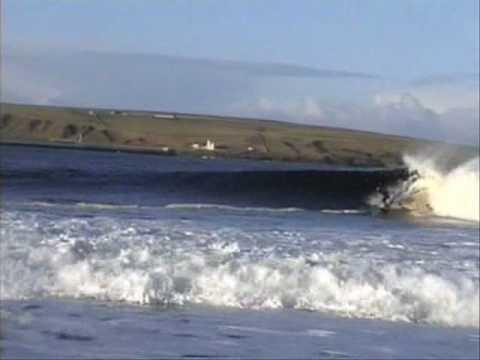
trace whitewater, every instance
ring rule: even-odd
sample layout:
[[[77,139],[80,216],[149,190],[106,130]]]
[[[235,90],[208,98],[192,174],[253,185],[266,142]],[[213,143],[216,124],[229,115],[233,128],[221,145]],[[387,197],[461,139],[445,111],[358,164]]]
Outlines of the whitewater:
[[[404,161],[410,168],[418,171],[420,175],[420,180],[415,184],[414,189],[426,191],[429,203],[436,215],[452,217],[480,222],[480,197],[479,166],[480,160],[478,157],[470,160],[448,171],[441,171],[433,159],[426,158],[407,156]]]
[[[386,202],[383,193],[377,191],[369,196],[368,202],[372,207],[398,209],[403,209],[413,215],[421,215],[427,213],[432,213],[437,216],[461,219],[469,221],[480,222],[480,202],[479,157],[467,161],[450,169],[443,168],[440,164],[442,159],[430,156],[406,155],[404,161],[412,176],[392,184],[385,189],[389,196],[388,202]]]
[[[53,358],[74,356],[115,358],[122,357],[348,357],[387,358],[410,357],[473,357],[479,351],[479,262],[478,189],[478,158],[445,171],[434,162],[418,158],[404,158],[411,171],[419,171],[418,180],[396,179],[397,173],[383,175],[372,172],[341,172],[325,177],[320,168],[308,167],[291,172],[283,165],[236,162],[61,150],[3,147],[2,170],[4,174],[3,206],[0,221],[0,255],[1,345],[7,357]],[[349,189],[346,177],[363,180],[370,190],[385,184],[400,204],[429,203],[429,212],[376,213],[371,209],[378,194],[360,193],[357,180]],[[322,192],[322,180],[337,176],[341,187],[326,184],[329,194]],[[305,174],[317,178],[306,181]],[[68,170],[73,162],[76,171]]]

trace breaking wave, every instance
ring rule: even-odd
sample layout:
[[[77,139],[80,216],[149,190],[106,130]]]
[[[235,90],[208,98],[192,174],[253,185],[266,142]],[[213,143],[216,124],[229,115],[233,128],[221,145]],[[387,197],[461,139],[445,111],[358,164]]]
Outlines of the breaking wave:
[[[436,215],[452,217],[480,222],[480,218],[479,214],[480,198],[479,193],[480,189],[479,176],[479,158],[473,159],[459,166],[448,172],[443,172],[439,170],[431,160],[420,159],[413,157],[406,157],[405,161],[411,169],[415,169],[419,172],[421,179],[416,186],[425,189],[430,205]]]
[[[387,189],[389,203],[385,203],[385,197],[376,192],[369,200],[370,204],[381,208],[386,207],[393,209],[397,208],[404,209],[419,213],[426,212],[432,212],[438,216],[449,217],[478,222],[480,221],[480,201],[479,158],[472,159],[450,170],[441,170],[437,163],[434,159],[415,156],[405,156],[404,161],[414,175],[406,180],[401,181]]]
[[[191,210],[206,210],[211,209],[216,210],[235,211],[258,212],[293,212],[304,211],[303,209],[294,207],[280,208],[256,207],[243,207],[227,205],[218,204],[184,203],[180,203],[176,204],[169,204],[165,205],[165,209]]]
[[[51,201],[18,202],[16,205],[31,207],[59,208],[72,209],[103,210],[158,210],[162,209],[179,210],[222,210],[232,212],[264,212],[281,213],[300,212],[305,210],[301,208],[291,207],[281,208],[259,207],[245,207],[219,204],[201,203],[173,203],[162,206],[142,206],[134,204],[132,205],[123,205],[108,203],[89,203],[70,201],[60,201],[52,199],[45,199]],[[352,214],[363,213],[361,210],[346,210],[323,210],[324,213],[345,214]]]
[[[92,298],[96,300],[172,306],[194,303],[255,309],[289,308],[333,313],[340,316],[478,327],[479,279],[462,272],[451,274],[440,269],[432,270],[422,266],[422,261],[408,265],[400,260],[386,262],[384,257],[355,256],[361,247],[350,252],[337,248],[330,251],[312,251],[302,234],[271,231],[258,234],[241,230],[223,229],[217,231],[188,228],[184,223],[176,227],[158,223],[156,228],[109,219],[48,221],[35,216],[21,217],[7,213],[2,219],[0,260],[2,264],[1,298],[16,299],[56,296],[74,298]],[[378,256],[380,244],[368,238],[361,246],[372,246],[364,254],[371,254],[375,248]],[[407,251],[406,245],[387,243],[387,253]],[[348,248],[354,247],[354,238],[348,241]]]
[[[0,172],[5,184],[7,196],[14,196],[16,201],[23,200],[47,203],[103,204],[119,208],[134,204],[142,207],[175,204],[213,204],[243,208],[268,208],[272,209],[299,208],[310,210],[325,210],[366,209],[365,198],[379,186],[392,183],[405,176],[405,168],[393,169],[323,168],[310,163],[301,165],[293,163],[247,162],[215,160],[209,161],[179,157],[133,158],[124,154],[117,156],[105,153],[96,154],[99,165],[92,161],[90,153],[72,152],[63,157],[47,152],[43,156],[40,150],[19,155],[15,152],[1,159]],[[56,192],[49,198],[44,198],[43,194],[54,188]],[[55,158],[45,166],[45,156]],[[127,194],[136,194],[135,198]]]

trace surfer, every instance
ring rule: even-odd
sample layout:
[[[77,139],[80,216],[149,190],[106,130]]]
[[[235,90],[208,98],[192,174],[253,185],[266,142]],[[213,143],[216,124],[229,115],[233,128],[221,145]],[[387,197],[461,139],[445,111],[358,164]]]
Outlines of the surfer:
[[[383,187],[379,189],[379,192],[382,196],[382,201],[383,207],[386,207],[388,205],[390,205],[391,197],[390,193],[388,191],[385,187]]]
[[[385,186],[379,187],[376,189],[378,194],[381,196],[381,204],[380,209],[382,213],[387,213],[393,210],[399,210],[405,208],[405,200],[409,201],[408,200],[412,194],[405,196],[412,191],[413,185],[420,177],[420,173],[416,170],[411,170],[413,171],[408,171],[402,182],[398,187],[394,188],[389,188]]]
[[[414,170],[409,172],[408,179],[412,184],[417,181],[420,177],[420,172],[419,174],[418,170]]]

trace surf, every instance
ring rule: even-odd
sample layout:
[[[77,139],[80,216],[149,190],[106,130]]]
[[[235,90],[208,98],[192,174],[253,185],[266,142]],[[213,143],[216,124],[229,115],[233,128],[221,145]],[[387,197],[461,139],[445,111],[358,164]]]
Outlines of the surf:
[[[476,222],[480,222],[479,198],[479,158],[470,159],[450,169],[442,169],[439,160],[431,157],[406,155],[403,160],[409,170],[409,177],[385,188],[379,189],[368,199],[368,203],[373,207],[387,212],[396,210],[405,211],[415,215],[422,214],[430,214],[436,216],[453,218]]]
[[[123,303],[159,307],[179,307],[194,304],[255,310],[272,309],[292,309],[332,314],[336,316],[478,328],[478,242],[466,240],[475,238],[477,233],[470,228],[455,228],[444,241],[438,238],[446,229],[400,227],[376,229],[384,225],[366,217],[357,217],[351,229],[342,229],[331,215],[323,217],[320,224],[306,228],[292,225],[306,222],[287,216],[280,221],[274,217],[249,214],[242,218],[225,216],[225,209],[219,208],[212,213],[216,223],[205,222],[205,218],[166,218],[155,209],[151,209],[150,216],[125,217],[114,214],[98,214],[93,217],[73,216],[69,209],[64,213],[28,212],[7,210],[0,220],[0,263],[4,266],[0,285],[0,300],[13,300],[53,298],[105,301],[115,304]]]

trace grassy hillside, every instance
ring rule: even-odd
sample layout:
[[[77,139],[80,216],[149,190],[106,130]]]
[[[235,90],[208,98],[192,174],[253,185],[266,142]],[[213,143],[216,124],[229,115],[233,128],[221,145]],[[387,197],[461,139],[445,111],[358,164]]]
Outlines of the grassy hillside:
[[[473,147],[449,145],[409,138],[342,129],[311,126],[272,121],[189,114],[98,109],[65,108],[9,104],[1,104],[0,133],[0,143],[22,143],[55,146],[94,148],[114,150],[158,152],[160,154],[187,154],[205,156],[311,162],[316,162],[335,165],[393,167],[402,165],[402,154],[417,151],[423,148],[447,148],[452,161],[459,161],[477,152]],[[208,139],[215,143],[215,151],[209,151],[202,148]]]

